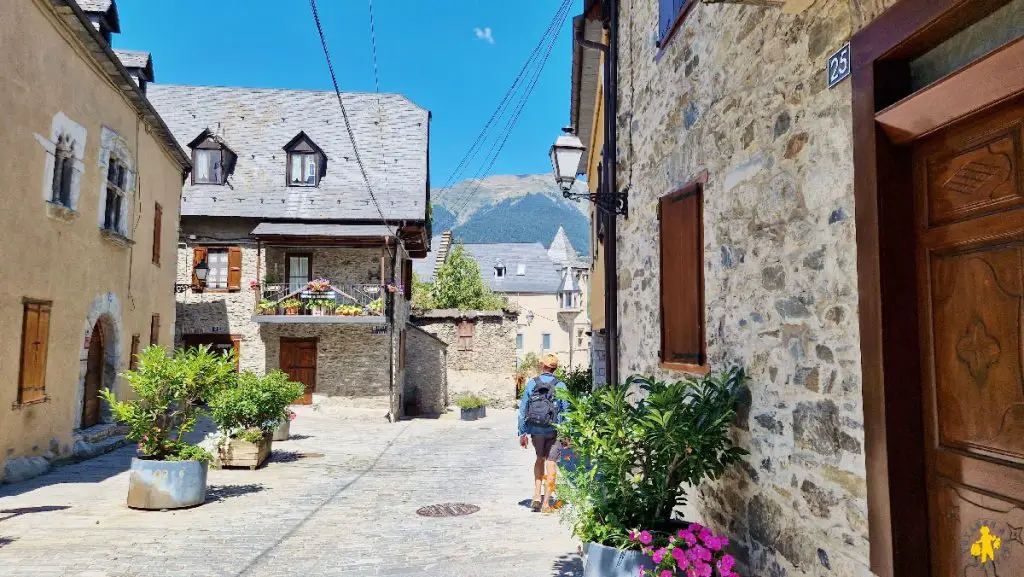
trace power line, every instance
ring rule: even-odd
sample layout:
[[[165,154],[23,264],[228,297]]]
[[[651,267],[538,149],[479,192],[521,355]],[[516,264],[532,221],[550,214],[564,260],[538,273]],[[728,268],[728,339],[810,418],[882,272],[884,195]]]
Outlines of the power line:
[[[357,147],[355,138],[337,80],[316,5],[316,0],[310,0],[310,4],[313,15],[334,88],[352,146],[354,155],[371,199],[384,225],[392,238],[397,236],[387,220],[374,194],[371,183]]]
[[[536,67],[535,72],[529,85],[523,94],[513,114],[502,133],[492,146],[485,159],[490,155],[490,160],[485,167],[477,173],[475,186],[472,191],[464,195],[464,199],[460,206],[452,212],[457,216],[459,212],[467,207],[469,203],[482,186],[482,177],[492,169],[498,157],[506,144],[539,80],[560,34],[556,33],[550,40],[543,58]],[[566,11],[562,14],[558,24],[559,30],[568,15],[567,4]],[[556,19],[560,16],[556,13]]]
[[[548,26],[494,112],[479,133],[467,152],[453,171],[439,192],[438,196],[450,188],[482,149],[483,143],[487,141],[491,128],[495,121],[503,115],[516,92],[520,89],[528,70],[537,63],[537,57],[551,38],[553,31],[556,39],[573,0],[563,0]],[[465,198],[459,198],[449,203],[453,205],[462,202]],[[465,197],[468,191],[468,187],[460,196]],[[487,154],[483,160],[486,162]]]

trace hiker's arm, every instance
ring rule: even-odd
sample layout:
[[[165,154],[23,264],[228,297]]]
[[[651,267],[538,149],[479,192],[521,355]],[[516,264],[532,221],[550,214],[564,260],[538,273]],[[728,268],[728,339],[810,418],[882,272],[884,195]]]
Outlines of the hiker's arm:
[[[518,431],[517,436],[521,436],[525,434],[525,422],[526,412],[529,396],[532,391],[533,385],[533,381],[529,380],[524,387],[523,395],[520,399],[517,413],[518,417]]]

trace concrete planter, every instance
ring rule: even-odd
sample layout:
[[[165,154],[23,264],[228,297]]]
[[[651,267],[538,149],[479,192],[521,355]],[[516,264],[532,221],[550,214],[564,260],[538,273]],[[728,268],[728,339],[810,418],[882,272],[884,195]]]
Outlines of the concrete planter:
[[[474,421],[486,417],[486,407],[479,407],[474,409],[460,409],[461,412],[460,415],[461,420],[466,421]]]
[[[653,570],[654,564],[652,560],[639,551],[633,550],[622,550],[593,543],[585,544],[584,558],[584,577],[637,577],[641,568]]]
[[[274,431],[272,437],[272,441],[282,441],[287,440],[290,436],[290,419],[285,418],[277,427]]]
[[[131,462],[127,503],[128,507],[149,510],[173,509],[196,506],[204,503],[206,494],[208,464],[201,461],[162,461],[133,458]]]
[[[272,434],[266,434],[260,442],[254,443],[238,438],[228,438],[224,440],[219,449],[219,459],[222,467],[246,467],[254,471],[264,462],[271,452],[272,440]]]

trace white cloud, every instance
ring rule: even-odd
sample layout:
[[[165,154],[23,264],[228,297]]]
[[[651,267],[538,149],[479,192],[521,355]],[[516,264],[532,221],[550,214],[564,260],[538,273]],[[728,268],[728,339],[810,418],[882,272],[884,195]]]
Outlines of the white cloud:
[[[484,40],[490,44],[494,44],[495,42],[492,34],[492,30],[489,26],[482,29],[478,27],[474,29],[475,34],[478,39]]]

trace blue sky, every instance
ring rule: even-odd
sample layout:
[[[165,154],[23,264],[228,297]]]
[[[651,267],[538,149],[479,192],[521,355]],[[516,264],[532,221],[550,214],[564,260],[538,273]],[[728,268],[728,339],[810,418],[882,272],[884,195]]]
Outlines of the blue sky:
[[[497,105],[549,23],[559,4],[557,0],[528,0],[513,3],[484,0],[374,0],[380,91],[402,93],[433,113],[431,147],[431,180],[433,186],[442,186]],[[122,33],[113,37],[114,47],[152,52],[157,82],[171,83],[331,90],[331,84],[308,0],[118,0]],[[488,174],[549,173],[547,150],[568,118],[571,71],[570,18],[581,11],[581,0],[576,0],[541,78],[501,156]],[[342,91],[374,91],[374,83],[367,0],[318,0],[320,15]]]

